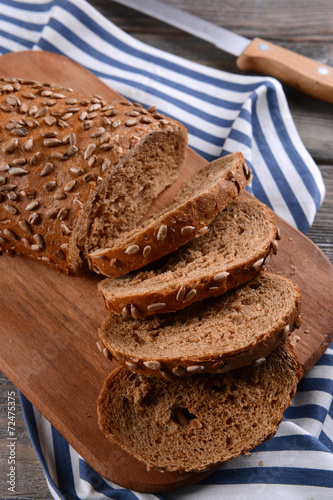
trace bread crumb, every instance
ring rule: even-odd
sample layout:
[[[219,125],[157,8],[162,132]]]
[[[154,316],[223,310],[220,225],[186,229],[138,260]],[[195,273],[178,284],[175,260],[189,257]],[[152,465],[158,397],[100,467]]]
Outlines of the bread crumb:
[[[264,466],[264,464],[262,460],[259,461],[259,466],[262,467]]]
[[[301,339],[300,336],[296,335],[293,335],[290,341],[290,345],[293,347],[295,347],[299,340]]]
[[[289,274],[294,275],[295,275],[297,271],[297,267],[295,265],[291,265],[292,272]]]

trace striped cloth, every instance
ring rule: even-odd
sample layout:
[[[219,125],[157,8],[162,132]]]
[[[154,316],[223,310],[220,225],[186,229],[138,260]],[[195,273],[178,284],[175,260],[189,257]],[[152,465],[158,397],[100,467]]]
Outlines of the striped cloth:
[[[254,178],[249,190],[299,230],[306,232],[312,223],[325,191],[320,172],[302,143],[292,120],[281,85],[272,78],[243,76],[226,73],[194,63],[145,45],[120,30],[83,0],[34,0],[28,1],[0,0],[0,53],[25,50],[45,50],[60,53],[85,66],[107,84],[129,99],[140,102],[145,106],[156,105],[160,111],[184,123],[188,130],[190,146],[209,161],[232,152],[241,151],[254,172]],[[100,477],[93,470],[21,394],[21,402],[30,436],[44,470],[51,493],[55,499],[74,499],[101,500],[106,498],[151,500],[156,498],[168,500],[180,500],[253,499],[261,495],[265,498],[289,500],[314,498],[324,500],[332,497],[330,489],[333,485],[333,405],[333,351],[329,348],[326,353],[300,384],[292,405],[286,412],[278,433],[272,440],[257,447],[250,456],[238,458],[223,466],[199,485],[181,491],[156,495],[139,493],[124,489]]]

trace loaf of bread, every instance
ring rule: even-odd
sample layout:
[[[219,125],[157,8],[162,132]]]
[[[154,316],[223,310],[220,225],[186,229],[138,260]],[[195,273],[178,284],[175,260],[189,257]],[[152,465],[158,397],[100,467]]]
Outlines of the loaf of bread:
[[[133,229],[147,211],[152,202],[164,188],[174,181],[185,158],[187,145],[187,135],[185,127],[157,112],[155,106],[145,110],[141,105],[122,100],[108,104],[100,94],[88,97],[80,95],[71,89],[49,84],[12,78],[0,78],[0,248],[11,255],[18,253],[53,266],[62,271],[76,274],[87,267],[87,255],[93,249],[104,247],[124,232]]]
[[[202,372],[221,373],[253,363],[260,363],[282,341],[287,339],[290,332],[299,325],[301,309],[301,296],[298,286],[287,278],[264,271],[260,276],[226,294],[195,303],[175,313],[157,314],[139,320],[130,319],[126,321],[120,316],[111,314],[106,318],[99,331],[100,342],[118,362],[128,369],[151,376],[169,379]]]
[[[226,205],[239,196],[251,179],[251,173],[241,153],[235,153],[216,160],[206,165],[190,178],[181,188],[172,206],[166,209],[161,213],[154,216],[145,224],[128,233],[123,234],[115,240],[110,248],[103,247],[89,254],[89,261],[91,269],[110,277],[119,277],[129,272],[140,268],[164,255],[169,253],[206,232],[207,226]]]
[[[221,212],[216,217],[208,227],[206,234],[188,243],[169,256],[164,264],[153,269],[143,271],[116,279],[106,279],[99,283],[99,292],[106,308],[112,313],[121,314],[126,318],[132,315],[136,318],[160,312],[169,312],[178,310],[206,297],[220,295],[228,290],[248,281],[256,276],[268,263],[272,254],[277,252],[279,233],[272,213],[267,206],[256,200],[238,199],[232,202]]]
[[[171,471],[200,471],[250,451],[257,445],[274,436],[282,419],[285,409],[290,405],[302,373],[299,363],[291,348],[286,344],[281,344],[262,364],[256,364],[224,374],[201,374],[175,379],[170,382],[162,379],[144,376],[119,368],[112,372],[105,382],[98,400],[98,412],[99,426],[106,437],[152,468]]]

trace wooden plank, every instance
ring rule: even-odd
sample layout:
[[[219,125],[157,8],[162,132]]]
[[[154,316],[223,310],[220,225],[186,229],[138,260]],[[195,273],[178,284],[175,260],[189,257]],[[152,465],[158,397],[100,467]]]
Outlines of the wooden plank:
[[[323,203],[317,213],[313,224],[307,234],[310,239],[315,242],[333,264],[333,166],[322,165],[320,168],[326,188],[326,195]]]
[[[45,480],[40,463],[31,443],[25,424],[18,398],[18,392],[9,379],[8,379],[0,372],[0,381],[2,397],[0,403],[0,414],[2,415],[0,433],[0,476],[2,479],[0,490],[0,499],[8,498],[30,500],[52,500],[46,486]],[[15,420],[15,432],[13,437],[15,437],[15,456],[11,455],[8,446],[9,442],[11,441],[7,427],[8,423],[7,419],[8,411],[8,392],[15,401]],[[10,465],[15,466],[15,497],[12,491],[7,490],[10,485],[6,481],[10,479],[7,475],[10,471]],[[15,459],[15,463],[8,463],[8,459]]]
[[[97,283],[101,278],[97,276],[75,278],[63,275],[24,258],[3,256],[0,261],[1,290],[0,313],[1,369],[58,430],[78,452],[98,473],[120,485],[136,490],[158,492],[179,488],[198,481],[207,474],[147,472],[142,464],[106,440],[98,428],[96,414],[96,400],[105,378],[114,365],[109,363],[96,349],[97,331],[106,314],[97,295]],[[333,267],[319,249],[306,237],[277,217],[282,235],[278,254],[268,268],[290,277],[299,284],[303,296],[304,318],[302,326],[297,333],[299,340],[296,345],[296,351],[306,371],[316,362],[333,338],[333,299],[331,289],[333,278]],[[90,94],[99,93],[109,100],[115,98],[116,94],[85,69],[63,57],[45,52],[26,52],[5,55],[0,58],[0,73],[9,76],[17,76],[59,83],[77,88],[81,92]],[[165,206],[179,187],[179,182],[206,162],[189,149],[187,162],[178,182],[167,191],[155,206]]]

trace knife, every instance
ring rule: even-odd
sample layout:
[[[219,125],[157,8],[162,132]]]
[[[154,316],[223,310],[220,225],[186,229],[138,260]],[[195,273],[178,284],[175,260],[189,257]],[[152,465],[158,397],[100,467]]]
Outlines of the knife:
[[[184,11],[173,6],[157,0],[115,0],[116,2],[153,17],[213,44],[218,48],[237,56],[236,62],[239,69],[250,72],[265,74],[276,78],[285,83],[310,96],[326,102],[333,103],[333,68],[329,66],[283,48],[259,38],[251,40]]]

